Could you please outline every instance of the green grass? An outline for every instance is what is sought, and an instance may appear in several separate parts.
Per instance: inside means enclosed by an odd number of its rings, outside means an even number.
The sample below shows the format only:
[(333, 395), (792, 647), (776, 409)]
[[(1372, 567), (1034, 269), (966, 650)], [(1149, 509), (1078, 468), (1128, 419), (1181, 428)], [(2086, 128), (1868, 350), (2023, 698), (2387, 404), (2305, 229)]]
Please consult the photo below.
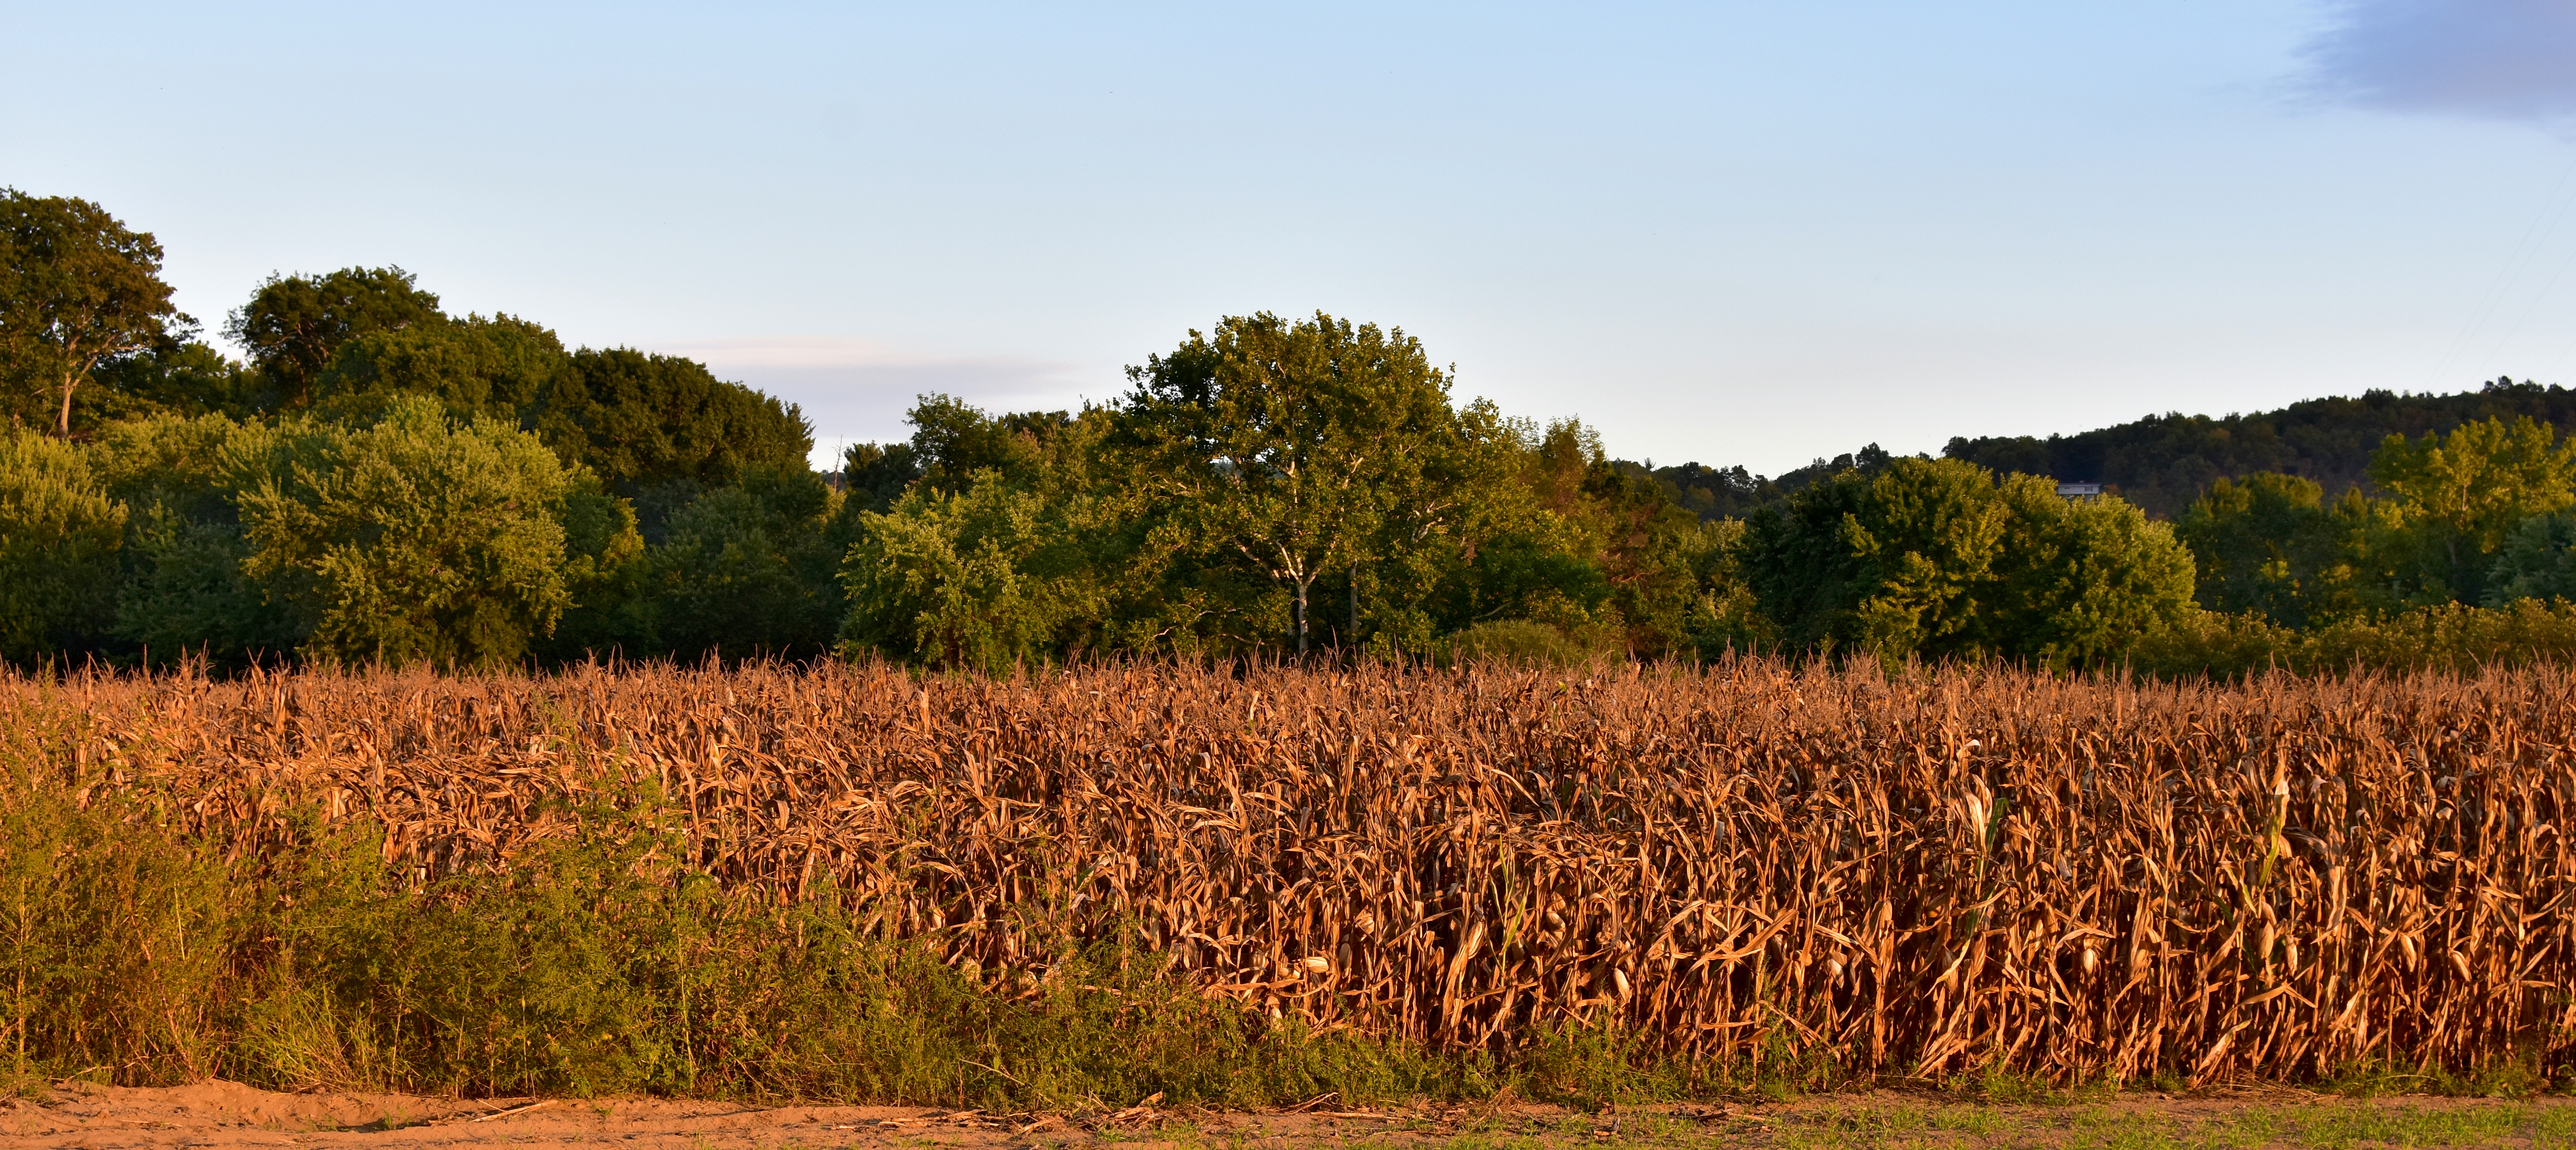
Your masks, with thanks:
[(2576, 1145), (2576, 1107), (2517, 1104), (2385, 1105), (2331, 1101), (2293, 1105), (2249, 1104), (2200, 1118), (2178, 1110), (2144, 1110), (2099, 1104), (2050, 1110), (1969, 1105), (1868, 1105), (1814, 1108), (1787, 1118), (1774, 1145), (1815, 1150), (1891, 1150), (1902, 1147), (1973, 1146), (2049, 1146), (2077, 1150), (2252, 1150), (2259, 1147), (2297, 1147), (2306, 1150), (2350, 1150), (2357, 1147), (2474, 1147), (2516, 1141), (2551, 1150)]

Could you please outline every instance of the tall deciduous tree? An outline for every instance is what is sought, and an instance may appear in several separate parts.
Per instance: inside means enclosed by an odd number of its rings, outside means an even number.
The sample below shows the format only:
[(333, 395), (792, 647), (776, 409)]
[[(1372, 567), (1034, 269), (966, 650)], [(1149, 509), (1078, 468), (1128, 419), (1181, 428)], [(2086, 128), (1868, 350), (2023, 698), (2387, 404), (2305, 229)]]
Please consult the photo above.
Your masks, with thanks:
[(2178, 543), (2169, 524), (2149, 521), (2138, 508), (2116, 498), (2069, 500), (2057, 496), (2054, 482), (2026, 475), (2007, 476), (1996, 493), (2009, 518), (1993, 569), (1994, 582), (1984, 596), (1977, 626), (1987, 648), (1996, 652), (2053, 666), (2096, 664), (2114, 658), (2144, 636), (2169, 626), (2193, 610), (2194, 568), (2191, 553)]
[(844, 448), (839, 481), (849, 498), (858, 502), (861, 510), (880, 512), (887, 510), (923, 473), (920, 454), (908, 441), (887, 444), (857, 443)]
[(103, 362), (154, 347), (191, 323), (172, 303), (172, 289), (160, 279), (162, 250), (151, 234), (132, 231), (96, 203), (68, 197), (35, 197), (10, 188), (0, 190), (0, 369), (52, 396), (57, 435), (70, 437), (75, 392)]
[(845, 604), (835, 581), (841, 558), (851, 545), (856, 526), (840, 513), (844, 501), (799, 459), (793, 467), (752, 469), (738, 483), (707, 491), (671, 515), (647, 565), (659, 616), (653, 620), (655, 645), (684, 660), (718, 656), (809, 657), (829, 649)]
[(620, 493), (633, 496), (657, 484), (679, 483), (691, 495), (703, 487), (732, 482), (751, 468), (804, 470), (813, 440), (799, 409), (737, 384), (720, 381), (695, 361), (622, 349), (566, 351), (555, 332), (522, 318), (467, 316), (430, 326), (370, 333), (347, 340), (310, 386), (313, 400), (327, 408), (362, 410), (400, 393), (434, 396), (455, 412), (487, 416), (535, 433), (568, 463), (590, 467)]
[(437, 295), (417, 288), (413, 274), (392, 266), (380, 268), (351, 267), (323, 275), (272, 276), (258, 286), (250, 300), (229, 315), (224, 334), (240, 345), (276, 390), (275, 401), (285, 408), (301, 407), (312, 399), (314, 383), (342, 345), (359, 336), (437, 324), (444, 319)]
[(2407, 537), (2398, 544), (2413, 552), (2412, 573), (2420, 600), (2477, 602), (2482, 598), (2484, 580), (2507, 536), (2526, 518), (2576, 507), (2576, 441), (2558, 442), (2555, 427), (2518, 416), (2512, 422), (2491, 418), (2465, 424), (2443, 435), (2428, 434), (2415, 442), (2391, 434), (2371, 459), (2370, 478), (2394, 497)]
[(2517, 600), (2531, 598), (2576, 601), (2576, 515), (2560, 512), (2527, 519), (2507, 537), (2487, 578), (2483, 605), (2504, 608)]
[(1399, 523), (1412, 532), (1445, 513), (1453, 492), (1431, 481), (1458, 439), (1458, 416), (1449, 404), (1449, 379), (1401, 329), (1385, 330), (1324, 315), (1294, 323), (1264, 313), (1223, 319), (1209, 335), (1193, 332), (1175, 351), (1128, 370), (1134, 388), (1119, 406), (1118, 450), (1125, 453), (1131, 493), (1150, 502), (1168, 529), (1210, 557), (1231, 557), (1287, 594), (1289, 640), (1301, 655), (1312, 645), (1315, 586), (1380, 557)]
[(308, 395), (327, 410), (361, 412), (399, 394), (435, 396), (457, 414), (477, 414), (528, 428), (531, 416), (571, 368), (569, 355), (554, 332), (536, 323), (507, 315), (475, 316), (433, 326), (375, 332), (353, 338), (336, 351), (329, 366), (313, 378)]
[(115, 634), (125, 642), (125, 655), (159, 662), (198, 656), (222, 667), (287, 656), (309, 633), (317, 604), (269, 593), (243, 569), (251, 551), (238, 510), (239, 483), (263, 477), (283, 435), (279, 429), (260, 421), (238, 422), (220, 413), (189, 418), (165, 414), (104, 425), (86, 449), (109, 494), (128, 508), (123, 549), (123, 580), (117, 591)]
[(1782, 505), (1767, 506), (1748, 519), (1743, 558), (1746, 577), (1765, 613), (1792, 647), (1856, 646), (1895, 656), (1975, 652), (1978, 590), (1990, 580), (2008, 519), (1986, 470), (1955, 461), (1902, 459), (1873, 477), (1853, 469), (1807, 488)]

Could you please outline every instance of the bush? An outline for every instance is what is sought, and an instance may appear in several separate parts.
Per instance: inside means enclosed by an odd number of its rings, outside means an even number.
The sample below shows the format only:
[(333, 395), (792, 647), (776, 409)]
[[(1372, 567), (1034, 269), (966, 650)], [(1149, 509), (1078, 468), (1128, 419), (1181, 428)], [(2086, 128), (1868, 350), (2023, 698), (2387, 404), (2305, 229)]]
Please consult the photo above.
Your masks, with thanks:
[(115, 652), (165, 662), (197, 655), (224, 667), (289, 653), (301, 645), (313, 626), (312, 604), (271, 595), (244, 570), (251, 551), (235, 502), (244, 473), (264, 470), (279, 441), (273, 428), (216, 415), (187, 418), (164, 415), (105, 427), (88, 450), (110, 493), (128, 507), (114, 635), (132, 647)]
[(1535, 620), (1511, 619), (1479, 622), (1455, 634), (1446, 645), (1446, 653), (1450, 662), (1491, 661), (1520, 666), (1572, 667), (1622, 655), (1617, 629), (1600, 625), (1570, 629)]
[(2348, 671), (2473, 671), (2481, 668), (2576, 662), (2576, 602), (2524, 599), (2496, 609), (2457, 604), (2415, 609), (2381, 619), (2348, 620), (2298, 632), (2249, 616), (2202, 612), (2141, 640), (2129, 653), (2132, 668), (2159, 675), (2239, 677), (2274, 668), (2299, 673), (2330, 673)]
[(23, 662), (78, 645), (106, 629), (115, 608), (116, 567), (127, 511), (107, 494), (79, 447), (21, 429), (0, 433), (0, 660)]
[(2002, 658), (2062, 667), (2097, 665), (2190, 612), (2193, 562), (2167, 525), (2149, 522), (2136, 508), (2113, 498), (2070, 504), (2045, 481), (2026, 476), (2003, 478), (1958, 460), (1895, 459), (1874, 473), (1847, 470), (1749, 518), (1736, 557), (1746, 588), (1792, 649), (1868, 651), (1893, 664), (1910, 658)]
[(977, 471), (964, 492), (947, 493), (916, 485), (884, 513), (861, 512), (859, 536), (841, 571), (850, 606), (841, 630), (846, 652), (917, 659), (945, 667), (1001, 671), (1023, 663), (1044, 663), (1059, 647), (1058, 634), (1078, 620), (1099, 615), (1107, 604), (1083, 571), (1082, 556), (1062, 508), (1053, 506), (1040, 494), (1011, 488), (996, 470)]
[(271, 458), (245, 462), (236, 497), (251, 550), (242, 567), (270, 596), (308, 603), (313, 620), (304, 653), (326, 659), (496, 666), (522, 659), (574, 600), (565, 521), (568, 504), (606, 500), (588, 472), (568, 469), (533, 436), (488, 419), (452, 420), (437, 402), (417, 395), (390, 399), (381, 418), (353, 425), (298, 423), (281, 430)]

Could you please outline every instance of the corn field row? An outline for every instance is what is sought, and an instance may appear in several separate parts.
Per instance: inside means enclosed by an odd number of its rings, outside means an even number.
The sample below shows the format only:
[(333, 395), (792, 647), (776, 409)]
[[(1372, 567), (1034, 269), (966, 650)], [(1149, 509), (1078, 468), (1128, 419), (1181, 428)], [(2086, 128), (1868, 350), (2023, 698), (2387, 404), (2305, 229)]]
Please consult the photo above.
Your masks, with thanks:
[(2576, 859), (2565, 830), (2576, 787), (2576, 675), (2549, 668), (2466, 678), (2277, 678), (2238, 685), (2156, 685), (1962, 668), (1891, 678), (1747, 661), (1710, 669), (1434, 673), (1090, 669), (1006, 680), (924, 679), (886, 668), (580, 671), (536, 679), (328, 673), (0, 680), (0, 721), (68, 708), (86, 717), (64, 769), (104, 786), (178, 796), (171, 816), (243, 853), (288, 835), (298, 807), (383, 825), (388, 855), (423, 877), (499, 865), (536, 839), (566, 833), (578, 805), (659, 787), (683, 822), (688, 861), (739, 893), (844, 898), (878, 933), (925, 941), (996, 987), (1037, 978), (1065, 940), (1135, 932), (1205, 990), (1254, 1010), (1449, 1047), (1510, 1044), (1544, 1023), (1618, 1024), (1677, 1057), (1826, 1053), (1855, 1069), (1935, 1074), (1997, 1064), (2058, 1077), (2298, 1078), (2366, 1059), (2467, 1068), (2518, 1053), (2560, 1059), (2576, 1048)]

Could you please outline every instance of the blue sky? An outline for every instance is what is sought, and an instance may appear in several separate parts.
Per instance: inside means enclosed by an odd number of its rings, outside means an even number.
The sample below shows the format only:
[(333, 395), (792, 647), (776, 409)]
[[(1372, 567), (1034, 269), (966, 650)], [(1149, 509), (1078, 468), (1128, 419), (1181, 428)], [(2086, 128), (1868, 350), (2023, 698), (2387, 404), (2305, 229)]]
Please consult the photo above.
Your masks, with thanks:
[(1110, 5), (0, 4), (18, 50), (0, 79), (0, 184), (94, 199), (163, 240), (184, 307), (212, 326), (267, 273), (400, 263), (456, 310), (512, 312), (552, 325), (570, 342), (681, 352), (802, 404), (826, 441), (898, 437), (911, 395), (941, 389), (996, 407), (1062, 406), (1119, 393), (1122, 368), (1229, 313), (1325, 311), (1407, 329), (1459, 372), (1458, 391), (1532, 418), (1583, 417), (1622, 455), (1785, 469), (1868, 442), (1933, 453), (1952, 435), (2068, 432), (2170, 409), (2222, 413), (2371, 388), (2453, 391), (2497, 375), (2576, 380), (2576, 0), (2161, 0), (2155, 3), (1902, 3)]

